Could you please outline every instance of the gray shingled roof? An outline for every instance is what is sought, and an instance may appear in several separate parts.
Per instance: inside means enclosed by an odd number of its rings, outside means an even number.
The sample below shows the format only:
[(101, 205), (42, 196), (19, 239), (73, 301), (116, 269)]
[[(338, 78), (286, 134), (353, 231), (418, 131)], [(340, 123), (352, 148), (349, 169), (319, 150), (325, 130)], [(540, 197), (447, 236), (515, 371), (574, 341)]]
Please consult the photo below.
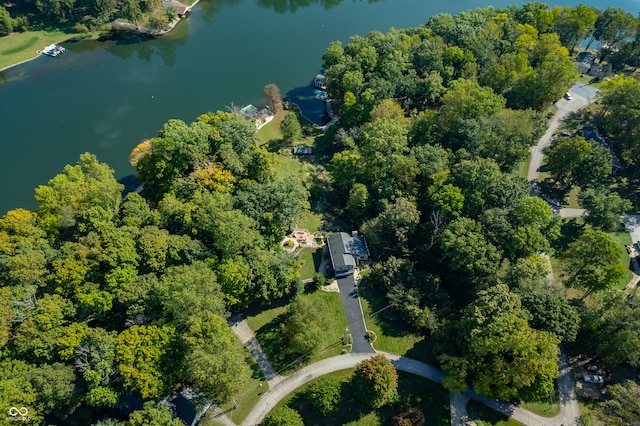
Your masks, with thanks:
[(335, 271), (338, 270), (345, 266), (351, 266), (355, 267), (356, 263), (356, 258), (367, 257), (369, 253), (363, 237), (350, 235), (344, 232), (340, 232), (329, 236), (328, 241), (329, 249)]

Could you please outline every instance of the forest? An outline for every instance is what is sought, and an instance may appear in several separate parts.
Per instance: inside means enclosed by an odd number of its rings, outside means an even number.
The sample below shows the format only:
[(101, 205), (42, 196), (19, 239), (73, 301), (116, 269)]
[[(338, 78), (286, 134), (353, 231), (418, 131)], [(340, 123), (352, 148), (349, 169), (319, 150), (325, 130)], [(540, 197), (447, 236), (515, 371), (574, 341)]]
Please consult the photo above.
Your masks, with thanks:
[[(0, 412), (28, 405), (30, 419), (45, 424), (117, 424), (124, 398), (133, 394), (148, 402), (124, 424), (171, 424), (170, 411), (152, 403), (189, 386), (214, 403), (227, 403), (251, 377), (250, 359), (226, 322), (232, 311), (294, 301), (303, 290), (299, 262), (279, 244), (304, 212), (325, 205), (327, 219), (359, 231), (366, 237), (374, 262), (361, 283), (382, 293), (396, 316), (395, 320), (428, 339), (430, 355), (445, 373), (444, 388), (458, 393), (471, 385), (478, 393), (515, 402), (546, 399), (554, 390), (561, 341), (612, 366), (640, 367), (640, 315), (634, 293), (622, 291), (626, 267), (614, 235), (620, 215), (636, 211), (640, 146), (640, 83), (629, 64), (638, 52), (630, 48), (607, 53), (612, 64), (620, 53), (628, 56), (618, 65), (628, 72), (601, 85), (600, 101), (585, 118), (611, 140), (613, 152), (624, 161), (623, 170), (612, 176), (611, 152), (579, 136), (558, 139), (549, 149), (544, 165), (553, 186), (578, 189), (589, 217), (564, 220), (536, 195), (519, 171), (545, 129), (554, 104), (578, 78), (571, 55), (582, 39), (592, 36), (603, 44), (640, 43), (636, 18), (626, 36), (617, 39), (629, 15), (611, 8), (603, 11), (584, 6), (551, 9), (539, 2), (518, 7), (477, 9), (455, 15), (434, 15), (424, 26), (352, 37), (349, 43), (332, 42), (322, 57), (329, 92), (340, 121), (315, 142), (328, 173), (325, 182), (278, 173), (278, 155), (257, 137), (255, 124), (235, 112), (207, 112), (191, 123), (170, 119), (154, 137), (135, 146), (129, 158), (141, 182), (141, 191), (124, 193), (112, 170), (89, 152), (35, 191), (36, 209), (14, 209), (0, 219)], [(611, 399), (613, 418), (625, 423), (634, 411), (615, 397)], [(549, 257), (561, 263), (561, 277), (552, 280)]]
[(8, 2), (0, 6), (0, 37), (5, 36), (13, 32), (23, 32), (31, 29), (52, 28), (63, 28), (73, 26), (76, 31), (83, 32), (97, 28), (116, 19), (123, 19), (136, 24), (144, 23), (154, 29), (161, 29), (165, 27), (178, 16), (175, 8), (166, 5), (160, 0), (24, 0), (16, 3)]

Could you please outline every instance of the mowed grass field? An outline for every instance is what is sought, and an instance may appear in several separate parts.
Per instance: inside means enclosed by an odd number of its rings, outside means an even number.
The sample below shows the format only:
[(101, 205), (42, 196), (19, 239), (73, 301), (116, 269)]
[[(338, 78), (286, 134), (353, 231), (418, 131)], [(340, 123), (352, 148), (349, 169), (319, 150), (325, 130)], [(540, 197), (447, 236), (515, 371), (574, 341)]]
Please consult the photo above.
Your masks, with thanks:
[(71, 33), (60, 30), (55, 30), (49, 31), (44, 30), (40, 31), (30, 31), (22, 33), (11, 33), (10, 35), (0, 38), (0, 70), (34, 58), (38, 56), (37, 52), (47, 45), (59, 43), (79, 35), (78, 33)]

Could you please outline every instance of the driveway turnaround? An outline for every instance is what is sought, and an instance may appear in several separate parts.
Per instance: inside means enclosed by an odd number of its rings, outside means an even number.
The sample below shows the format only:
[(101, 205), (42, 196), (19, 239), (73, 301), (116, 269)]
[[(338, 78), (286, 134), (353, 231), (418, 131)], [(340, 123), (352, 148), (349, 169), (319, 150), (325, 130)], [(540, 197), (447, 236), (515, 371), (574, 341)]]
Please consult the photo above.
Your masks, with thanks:
[(351, 353), (358, 353), (375, 354), (376, 352), (369, 341), (363, 315), (358, 293), (358, 289), (355, 282), (354, 276), (352, 275), (337, 280), (338, 286), (348, 322), (349, 329), (353, 340), (352, 345)]

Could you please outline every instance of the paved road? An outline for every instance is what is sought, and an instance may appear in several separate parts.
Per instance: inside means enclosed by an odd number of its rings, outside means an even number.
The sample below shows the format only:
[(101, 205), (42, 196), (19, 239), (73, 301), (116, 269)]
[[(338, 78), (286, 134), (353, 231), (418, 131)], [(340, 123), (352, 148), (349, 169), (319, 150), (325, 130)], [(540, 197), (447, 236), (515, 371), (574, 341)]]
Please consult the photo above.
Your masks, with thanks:
[(245, 347), (249, 349), (252, 357), (262, 372), (270, 387), (275, 385), (283, 378), (275, 371), (268, 358), (262, 349), (253, 332), (241, 315), (237, 314), (229, 318), (229, 324), (233, 332), (238, 336)]
[(633, 243), (640, 243), (640, 215), (627, 215), (622, 218), (622, 221), (625, 225), (631, 237)]
[[(470, 390), (464, 393), (462, 397), (457, 397), (462, 401), (466, 398), (471, 398), (529, 426), (570, 426), (581, 425), (579, 408), (573, 387), (573, 380), (564, 353), (561, 359), (561, 375), (558, 383), (559, 389), (563, 394), (561, 398), (561, 413), (553, 418), (546, 418), (535, 414), (518, 406), (502, 401), (491, 399), (477, 394)], [(351, 353), (325, 359), (302, 369), (282, 379), (278, 386), (270, 389), (257, 404), (241, 424), (246, 425), (258, 425), (276, 404), (296, 389), (310, 381), (318, 377), (332, 372), (354, 367), (360, 362), (372, 356), (372, 354), (356, 353)], [(407, 372), (441, 383), (443, 373), (434, 367), (419, 361), (396, 355), (379, 352), (389, 358), (398, 370)]]
[(554, 134), (562, 121), (570, 114), (578, 111), (594, 102), (598, 94), (597, 90), (590, 86), (580, 83), (576, 83), (569, 91), (573, 98), (572, 100), (561, 99), (556, 102), (557, 111), (550, 121), (548, 129), (539, 141), (537, 146), (533, 148), (527, 178), (530, 181), (538, 181), (539, 177), (539, 170), (542, 164), (544, 153), (544, 149), (550, 145)]
[(352, 368), (360, 362), (371, 357), (373, 354), (365, 353), (348, 353), (350, 354), (340, 355), (322, 360), (306, 367), (286, 377), (275, 387), (268, 390), (258, 402), (253, 409), (240, 425), (258, 425), (262, 420), (276, 404), (289, 394), (299, 387), (312, 380), (323, 375), (336, 371)]
[(585, 215), (586, 214), (586, 210), (584, 209), (572, 208), (561, 208), (559, 212), (560, 216), (564, 218), (568, 218), (581, 217)]
[(376, 352), (367, 338), (366, 326), (364, 320), (354, 276), (351, 275), (344, 278), (337, 279), (337, 281), (351, 334), (353, 340), (351, 353), (362, 353), (375, 354)]

